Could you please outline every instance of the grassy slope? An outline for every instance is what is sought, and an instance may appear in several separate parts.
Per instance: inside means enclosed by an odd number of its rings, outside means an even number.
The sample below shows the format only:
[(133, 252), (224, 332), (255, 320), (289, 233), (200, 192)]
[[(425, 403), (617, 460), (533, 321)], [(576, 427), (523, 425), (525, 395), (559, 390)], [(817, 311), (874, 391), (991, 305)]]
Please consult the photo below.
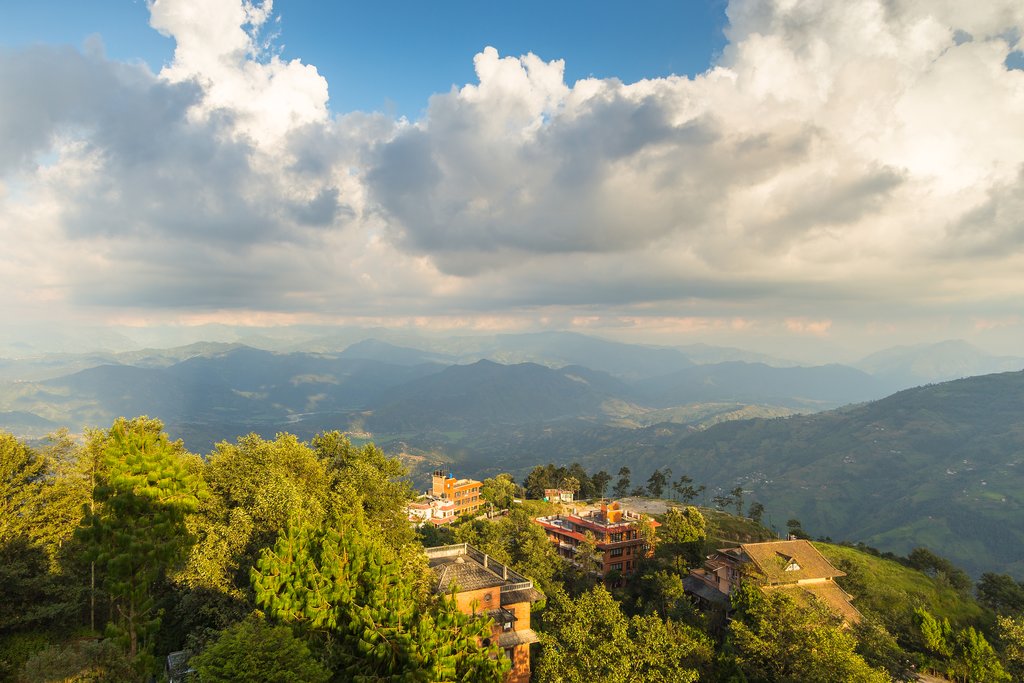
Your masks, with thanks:
[(853, 548), (824, 543), (814, 543), (815, 547), (837, 567), (847, 572), (848, 576), (839, 579), (839, 583), (849, 592), (855, 595), (854, 604), (862, 611), (885, 615), (888, 622), (908, 622), (914, 607), (921, 606), (940, 618), (947, 618), (955, 625), (981, 625), (991, 621), (991, 615), (971, 597), (962, 595), (946, 584), (892, 560), (878, 557)]

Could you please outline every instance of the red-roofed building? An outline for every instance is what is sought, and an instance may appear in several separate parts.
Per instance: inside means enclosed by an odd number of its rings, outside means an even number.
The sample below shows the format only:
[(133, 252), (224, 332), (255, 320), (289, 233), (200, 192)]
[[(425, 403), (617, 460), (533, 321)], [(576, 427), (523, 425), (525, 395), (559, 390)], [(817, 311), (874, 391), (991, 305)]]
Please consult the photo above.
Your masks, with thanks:
[(625, 578), (636, 572), (638, 558), (651, 554), (652, 550), (637, 528), (636, 524), (647, 523), (653, 532), (660, 524), (654, 520), (623, 508), (619, 502), (602, 503), (600, 508), (580, 514), (568, 514), (537, 518), (535, 522), (545, 529), (549, 539), (557, 548), (559, 555), (574, 562), (579, 544), (584, 542), (588, 531), (593, 534), (600, 557), (599, 576), (604, 577), (614, 571)]

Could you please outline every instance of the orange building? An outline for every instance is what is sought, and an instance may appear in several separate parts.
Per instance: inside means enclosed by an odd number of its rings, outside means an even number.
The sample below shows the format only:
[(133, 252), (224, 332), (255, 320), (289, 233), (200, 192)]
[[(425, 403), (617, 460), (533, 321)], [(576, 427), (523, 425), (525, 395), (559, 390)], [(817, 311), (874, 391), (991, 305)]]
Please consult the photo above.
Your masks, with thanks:
[(620, 502), (602, 503), (600, 508), (579, 515), (573, 514), (537, 518), (535, 522), (544, 528), (550, 541), (557, 546), (558, 555), (574, 561), (579, 544), (585, 540), (587, 531), (593, 534), (601, 560), (598, 575), (605, 578), (612, 571), (624, 577), (631, 575), (636, 571), (639, 557), (650, 555), (651, 549), (634, 525), (644, 520), (654, 530), (660, 526), (659, 522), (622, 508)]
[(527, 683), (530, 679), (530, 644), (538, 641), (537, 635), (531, 628), (530, 619), (531, 605), (545, 596), (533, 586), (531, 580), (519, 574), (468, 544), (459, 544), (425, 549), (429, 565), (437, 578), (434, 591), (445, 594), (455, 585), (457, 605), (463, 613), (490, 616), (494, 622), (489, 640), (501, 646), (513, 665), (506, 678), (507, 683)]
[(455, 516), (474, 513), (485, 503), (480, 494), (482, 483), (476, 480), (468, 479), (457, 479), (446, 470), (441, 469), (433, 471), (432, 484), (432, 496), (452, 501), (455, 507)]

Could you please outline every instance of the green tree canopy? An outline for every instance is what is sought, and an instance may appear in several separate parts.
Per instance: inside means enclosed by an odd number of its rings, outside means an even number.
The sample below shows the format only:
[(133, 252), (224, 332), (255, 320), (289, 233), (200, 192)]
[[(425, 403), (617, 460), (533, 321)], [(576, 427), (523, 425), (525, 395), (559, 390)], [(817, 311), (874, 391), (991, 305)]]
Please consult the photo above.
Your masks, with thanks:
[(289, 434), (280, 434), (272, 441), (267, 441), (254, 433), (238, 439), (236, 443), (219, 442), (200, 471), (212, 494), (204, 501), (199, 514), (190, 520), (190, 530), (198, 539), (191, 552), (187, 566), (178, 578), (181, 583), (192, 588), (205, 588), (237, 594), (249, 588), (249, 572), (263, 547), (270, 546), (291, 517), (302, 518), (318, 525), (325, 519), (331, 506), (330, 481), (326, 465), (309, 446)]
[(713, 649), (710, 640), (692, 628), (672, 622), (666, 622), (656, 615), (628, 618), (623, 613), (618, 603), (601, 584), (574, 600), (560, 590), (554, 594), (545, 615), (545, 632), (541, 635), (542, 655), (537, 667), (537, 679), (543, 683), (587, 683), (594, 681), (613, 683), (654, 683), (664, 681), (677, 681), (683, 683), (698, 680), (697, 666), (707, 665)]
[(258, 602), (272, 618), (295, 626), (319, 643), (334, 670), (345, 679), (359, 682), (382, 681), (424, 681), (462, 680), (499, 683), (511, 665), (496, 646), (483, 646), (480, 640), (490, 632), (490, 619), (461, 614), (452, 596), (425, 603), (418, 595), (416, 579), (403, 570), (393, 551), (377, 537), (369, 533), (359, 516), (340, 521), (337, 527), (316, 528), (300, 522), (288, 526), (272, 549), (265, 550), (251, 575)]
[(684, 508), (673, 507), (664, 515), (661, 527), (657, 530), (656, 558), (677, 571), (683, 571), (688, 563), (699, 560), (707, 533), (707, 522), (703, 515), (696, 507), (688, 506)]
[(184, 560), (191, 540), (185, 525), (187, 515), (196, 510), (206, 490), (202, 480), (193, 473), (194, 457), (186, 453), (180, 442), (170, 442), (160, 421), (141, 417), (130, 420), (119, 418), (108, 432), (95, 490), (96, 508), (88, 514), (83, 534), (115, 606), (116, 624), (123, 635), (132, 659), (149, 647), (159, 621), (153, 594), (154, 586)]
[(510, 508), (516, 493), (516, 485), (512, 475), (506, 473), (502, 473), (493, 478), (484, 479), (481, 488), (481, 494), (484, 499), (494, 505), (497, 510)]
[(288, 626), (273, 626), (258, 618), (251, 617), (220, 632), (217, 638), (201, 653), (190, 660), (190, 665), (195, 668), (204, 683), (235, 683), (242, 681), (257, 683), (325, 683), (331, 678), (330, 672), (314, 658), (306, 644), (294, 635)]
[(727, 647), (737, 667), (748, 680), (799, 683), (881, 683), (892, 679), (884, 672), (871, 668), (856, 651), (856, 640), (848, 630), (841, 628), (839, 620), (824, 607), (815, 603), (799, 605), (787, 596), (778, 592), (765, 593), (749, 582), (744, 582), (732, 594), (735, 615), (728, 628)]
[(10, 434), (0, 431), (0, 543), (7, 542), (21, 536), (30, 538), (38, 534), (38, 530), (45, 515), (45, 510), (41, 493), (48, 473), (45, 460)]

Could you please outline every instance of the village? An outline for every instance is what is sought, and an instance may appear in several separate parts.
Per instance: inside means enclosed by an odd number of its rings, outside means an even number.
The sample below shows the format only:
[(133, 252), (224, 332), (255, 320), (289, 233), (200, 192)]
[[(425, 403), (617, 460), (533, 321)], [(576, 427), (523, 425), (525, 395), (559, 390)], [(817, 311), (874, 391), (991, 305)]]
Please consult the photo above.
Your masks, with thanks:
[[(731, 610), (730, 596), (745, 582), (750, 582), (763, 592), (785, 594), (799, 606), (819, 605), (830, 611), (845, 628), (861, 622), (862, 616), (852, 603), (853, 597), (834, 580), (846, 575), (830, 563), (807, 539), (794, 538), (753, 542), (726, 542), (703, 557), (703, 563), (692, 567), (684, 580), (685, 598), (699, 609), (726, 618)], [(543, 529), (559, 557), (592, 575), (597, 581), (611, 587), (623, 587), (637, 572), (642, 561), (653, 556), (661, 523), (653, 516), (615, 500), (576, 501), (573, 489), (545, 489), (543, 501), (560, 511), (532, 518), (533, 523)], [(454, 592), (460, 611), (490, 617), (493, 622), (490, 640), (502, 647), (512, 666), (506, 680), (510, 683), (526, 683), (531, 677), (529, 645), (540, 640), (531, 626), (530, 609), (545, 597), (530, 580), (466, 542), (425, 548), (429, 563), (437, 578), (436, 593)], [(508, 509), (495, 509), (482, 493), (482, 481), (456, 477), (446, 468), (434, 470), (430, 490), (407, 505), (408, 520), (416, 527), (445, 527), (466, 519), (491, 520), (508, 513)], [(666, 511), (679, 508), (666, 505), (655, 508)], [(641, 503), (637, 508), (652, 508)]]

